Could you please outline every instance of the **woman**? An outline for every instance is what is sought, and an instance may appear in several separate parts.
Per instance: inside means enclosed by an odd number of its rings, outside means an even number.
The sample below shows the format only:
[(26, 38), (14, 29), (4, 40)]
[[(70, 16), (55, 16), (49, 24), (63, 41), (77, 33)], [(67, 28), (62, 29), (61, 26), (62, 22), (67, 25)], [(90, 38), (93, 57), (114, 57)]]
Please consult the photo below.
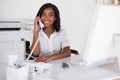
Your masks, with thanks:
[[(66, 32), (62, 29), (60, 29), (60, 17), (58, 8), (53, 4), (49, 3), (47, 3), (43, 5), (38, 12), (38, 13), (35, 19), (34, 24), (34, 33), (33, 40), (31, 48), (35, 45), (35, 43), (39, 36), (39, 41), (33, 53), (34, 56), (40, 56), (34, 61), (39, 62), (47, 62), (57, 59), (67, 57), (71, 55), (70, 50), (70, 45), (65, 33)], [(39, 21), (41, 21), (44, 26), (42, 29), (40, 25), (39, 26)]]

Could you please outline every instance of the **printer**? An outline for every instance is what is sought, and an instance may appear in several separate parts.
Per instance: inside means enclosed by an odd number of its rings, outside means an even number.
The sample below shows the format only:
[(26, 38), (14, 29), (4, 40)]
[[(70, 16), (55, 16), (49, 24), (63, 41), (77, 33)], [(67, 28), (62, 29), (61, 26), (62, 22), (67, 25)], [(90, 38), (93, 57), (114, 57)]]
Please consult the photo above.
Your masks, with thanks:
[(20, 21), (0, 21), (0, 30), (20, 30), (21, 29), (20, 25)]

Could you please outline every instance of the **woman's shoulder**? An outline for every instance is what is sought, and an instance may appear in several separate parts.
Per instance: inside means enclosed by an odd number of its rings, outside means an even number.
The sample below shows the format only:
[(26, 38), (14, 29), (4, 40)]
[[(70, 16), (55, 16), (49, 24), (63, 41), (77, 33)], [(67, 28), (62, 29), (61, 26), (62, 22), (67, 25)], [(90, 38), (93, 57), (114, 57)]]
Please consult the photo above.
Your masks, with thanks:
[(57, 31), (56, 34), (60, 36), (61, 34), (61, 36), (66, 35), (66, 33), (64, 29), (60, 29), (58, 33)]

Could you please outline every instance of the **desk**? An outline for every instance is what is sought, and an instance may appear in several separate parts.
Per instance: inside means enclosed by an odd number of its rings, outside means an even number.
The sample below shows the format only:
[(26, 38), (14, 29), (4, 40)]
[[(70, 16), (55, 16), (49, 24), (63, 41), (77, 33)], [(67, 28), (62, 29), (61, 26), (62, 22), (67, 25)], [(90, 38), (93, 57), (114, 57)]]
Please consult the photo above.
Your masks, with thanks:
[[(52, 76), (53, 80), (101, 80), (105, 78), (111, 77), (118, 76), (120, 75), (120, 72), (117, 70), (111, 70), (102, 68), (97, 65), (82, 65), (70, 64), (69, 61), (70, 61), (70, 57), (65, 58), (52, 61), (49, 63), (53, 64)], [(4, 64), (0, 64), (0, 80), (6, 80), (6, 74), (5, 76), (6, 71), (5, 68), (6, 70), (6, 65)], [(69, 67), (69, 68), (66, 69), (62, 68), (62, 63), (65, 62), (69, 63)]]

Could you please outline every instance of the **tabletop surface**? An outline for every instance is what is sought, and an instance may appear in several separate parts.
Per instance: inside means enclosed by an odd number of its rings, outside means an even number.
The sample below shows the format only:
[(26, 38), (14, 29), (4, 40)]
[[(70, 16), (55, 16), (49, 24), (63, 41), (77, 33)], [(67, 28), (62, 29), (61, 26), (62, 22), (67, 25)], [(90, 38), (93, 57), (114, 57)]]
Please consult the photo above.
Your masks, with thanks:
[[(90, 65), (80, 64), (82, 65), (78, 64), (74, 64), (70, 63), (71, 57), (67, 57), (67, 58), (60, 59), (49, 62), (50, 63), (54, 66), (52, 66), (51, 79), (47, 79), (50, 80), (102, 80), (106, 78), (118, 76), (120, 75), (120, 71), (117, 69), (111, 69), (113, 68), (109, 69), (106, 69), (101, 67), (97, 65)], [(3, 63), (0, 63), (0, 80), (6, 80), (6, 67), (7, 65)], [(68, 67), (64, 68), (63, 69), (63, 65), (61, 64), (66, 63), (68, 64)], [(31, 80), (31, 78), (28, 79)]]

